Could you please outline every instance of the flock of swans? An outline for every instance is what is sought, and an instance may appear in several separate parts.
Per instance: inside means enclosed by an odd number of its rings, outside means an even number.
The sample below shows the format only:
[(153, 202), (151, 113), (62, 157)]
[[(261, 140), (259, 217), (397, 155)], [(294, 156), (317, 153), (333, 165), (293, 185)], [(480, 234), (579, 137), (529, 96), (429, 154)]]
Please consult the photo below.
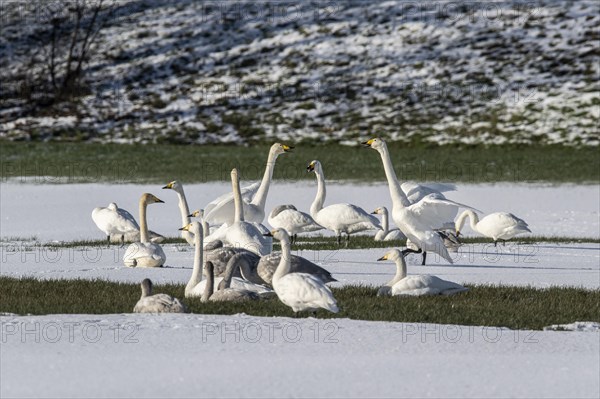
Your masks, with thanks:
[[(461, 285), (429, 275), (407, 275), (404, 257), (409, 253), (422, 253), (424, 265), (427, 252), (432, 252), (453, 263), (448, 251), (455, 251), (460, 244), (458, 237), (468, 217), (473, 231), (492, 239), (496, 243), (530, 231), (526, 222), (509, 213), (496, 212), (479, 219), (476, 208), (447, 199), (443, 193), (455, 189), (454, 185), (440, 184), (421, 185), (407, 182), (400, 184), (396, 176), (385, 140), (374, 138), (362, 144), (380, 153), (392, 201), (391, 218), (398, 228), (390, 229), (389, 213), (385, 207), (378, 207), (371, 213), (355, 205), (342, 203), (326, 205), (326, 186), (323, 166), (315, 159), (308, 164), (307, 171), (316, 173), (317, 192), (308, 214), (289, 204), (275, 206), (268, 216), (272, 231), (263, 225), (266, 201), (278, 155), (290, 152), (292, 147), (276, 142), (270, 149), (263, 178), (260, 183), (241, 188), (237, 168), (231, 171), (232, 191), (213, 200), (202, 210), (190, 211), (182, 183), (174, 181), (162, 187), (176, 192), (181, 218), (181, 237), (195, 248), (192, 274), (185, 288), (185, 298), (197, 297), (204, 301), (257, 301), (275, 296), (295, 312), (323, 309), (336, 313), (339, 309), (332, 292), (327, 284), (335, 281), (330, 272), (304, 258), (291, 254), (291, 246), (300, 234), (326, 229), (335, 233), (339, 246), (344, 235), (347, 244), (351, 234), (375, 230), (375, 241), (406, 239), (406, 250), (393, 249), (377, 260), (395, 261), (397, 270), (394, 278), (379, 289), (378, 295), (451, 295), (468, 290)], [(152, 194), (144, 192), (139, 201), (139, 226), (130, 213), (112, 203), (107, 208), (94, 208), (92, 217), (98, 228), (106, 234), (108, 242), (131, 242), (122, 259), (126, 267), (161, 267), (166, 262), (166, 256), (160, 244), (165, 237), (148, 230), (147, 205), (164, 202)], [(146, 278), (142, 283), (142, 295), (133, 312), (186, 312), (186, 307), (180, 301), (165, 294), (152, 295), (152, 282)], [(280, 241), (282, 251), (273, 253), (273, 239)], [(456, 218), (460, 207), (465, 210)], [(381, 221), (375, 215), (381, 215)]]

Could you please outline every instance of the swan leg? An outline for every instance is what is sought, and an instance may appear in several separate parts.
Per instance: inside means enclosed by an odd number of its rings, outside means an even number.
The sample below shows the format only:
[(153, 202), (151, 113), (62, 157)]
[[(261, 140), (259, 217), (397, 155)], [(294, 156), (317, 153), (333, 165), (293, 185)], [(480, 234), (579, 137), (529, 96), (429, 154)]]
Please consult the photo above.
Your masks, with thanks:
[(347, 232), (346, 234), (345, 247), (347, 248), (349, 244), (350, 238), (350, 236)]
[(425, 251), (423, 251), (422, 256), (422, 266), (424, 266), (426, 262), (426, 256), (427, 252)]
[(341, 244), (341, 232), (337, 237), (337, 242), (339, 247)]
[(110, 246), (110, 235), (107, 235), (107, 245)]
[(497, 241), (494, 241), (494, 247), (497, 247)]
[(293, 234), (292, 239), (292, 244), (296, 244), (297, 242), (297, 234)]
[(125, 243), (124, 236), (124, 234), (122, 234), (121, 237), (121, 248), (123, 248)]

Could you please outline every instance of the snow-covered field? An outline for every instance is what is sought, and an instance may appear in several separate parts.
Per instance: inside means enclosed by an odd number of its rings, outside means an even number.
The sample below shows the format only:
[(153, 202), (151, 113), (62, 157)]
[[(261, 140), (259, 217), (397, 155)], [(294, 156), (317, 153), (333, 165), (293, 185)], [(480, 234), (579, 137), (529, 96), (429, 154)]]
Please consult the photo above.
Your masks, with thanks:
[[(177, 397), (313, 397), (317, 396), (370, 397), (596, 397), (600, 395), (600, 325), (592, 323), (571, 326), (578, 331), (518, 331), (499, 328), (347, 320), (265, 318), (243, 315), (193, 315), (97, 315), (1, 316), (0, 375), (2, 397), (112, 397), (116, 396)], [(1, 275), (46, 278), (94, 278), (138, 282), (147, 276), (156, 282), (186, 282), (191, 272), (193, 251), (186, 245), (166, 245), (167, 267), (153, 270), (131, 269), (122, 267), (123, 248), (64, 248), (57, 251), (34, 249), (14, 238), (36, 235), (41, 242), (104, 238), (91, 221), (91, 208), (115, 201), (135, 214), (137, 199), (142, 191), (152, 192), (167, 202), (149, 207), (149, 226), (160, 233), (175, 236), (180, 222), (175, 193), (152, 185), (49, 185), (19, 184), (3, 183), (0, 191)], [(510, 245), (505, 247), (480, 244), (462, 246), (453, 266), (430, 255), (427, 266), (409, 265), (409, 273), (430, 273), (456, 282), (545, 286), (564, 285), (600, 289), (600, 247), (599, 243)], [(535, 234), (577, 237), (598, 237), (600, 233), (599, 211), (600, 195), (598, 185), (461, 185), (447, 196), (488, 212), (508, 210), (527, 220)], [(328, 268), (342, 284), (381, 284), (393, 276), (393, 265), (375, 261), (385, 249), (306, 251), (301, 254)], [(390, 204), (386, 185), (329, 184), (327, 202), (352, 202), (369, 209)], [(314, 184), (301, 185), (276, 182), (270, 192), (267, 208), (290, 201), (305, 211), (311, 204), (315, 190)], [(230, 187), (225, 182), (185, 186), (192, 209), (199, 207)]]

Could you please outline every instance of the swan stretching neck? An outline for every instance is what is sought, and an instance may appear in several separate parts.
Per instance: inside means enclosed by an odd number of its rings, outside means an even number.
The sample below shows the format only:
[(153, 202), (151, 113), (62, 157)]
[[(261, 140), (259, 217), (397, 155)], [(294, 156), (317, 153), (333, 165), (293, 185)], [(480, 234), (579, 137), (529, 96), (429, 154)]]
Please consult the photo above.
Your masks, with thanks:
[[(181, 220), (182, 220), (181, 225), (182, 227), (188, 225), (190, 222), (189, 209), (188, 205), (182, 184), (175, 180), (162, 187), (162, 189), (170, 189), (176, 192), (178, 196), (178, 206), (180, 210)], [(186, 231), (182, 231), (181, 236), (191, 245), (193, 245), (194, 239), (192, 234)]]

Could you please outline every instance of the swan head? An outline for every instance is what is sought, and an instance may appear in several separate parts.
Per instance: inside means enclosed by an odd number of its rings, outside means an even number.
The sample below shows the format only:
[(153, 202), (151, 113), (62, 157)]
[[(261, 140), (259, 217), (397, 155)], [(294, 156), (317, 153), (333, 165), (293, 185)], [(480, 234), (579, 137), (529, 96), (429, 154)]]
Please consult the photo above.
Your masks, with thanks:
[(307, 167), (307, 172), (311, 172), (316, 171), (314, 172), (318, 173), (322, 172), (322, 167), (320, 162), (316, 160), (314, 160), (310, 162)]
[(387, 209), (384, 207), (377, 207), (372, 213), (372, 214), (376, 214), (380, 215), (387, 214)]
[(194, 221), (179, 229), (181, 231), (185, 231), (195, 234), (193, 235), (197, 235), (202, 232), (202, 228), (201, 224), (197, 221)]
[(384, 140), (380, 138), (373, 138), (371, 139), (362, 143), (365, 147), (369, 147), (376, 150), (381, 150), (379, 149), (385, 148), (386, 144)]
[(278, 155), (290, 152), (294, 147), (286, 145), (287, 144), (278, 143), (274, 143), (271, 147), (270, 152), (274, 155)]
[(113, 202), (109, 204), (107, 208), (112, 211), (116, 211), (118, 208), (117, 204)]
[(141, 283), (142, 293), (142, 297), (148, 296), (152, 295), (152, 283), (150, 279), (146, 278)]
[(178, 191), (182, 189), (182, 186), (178, 181), (174, 180), (176, 181), (172, 181), (163, 187), (161, 188), (164, 189), (172, 189), (176, 191)]
[(286, 230), (281, 228), (277, 228), (277, 229), (272, 230), (269, 232), (262, 235), (269, 237), (272, 237), (277, 240), (282, 241), (287, 240), (288, 242), (290, 238)]
[(387, 260), (391, 261), (395, 261), (402, 258), (403, 257), (401, 252), (397, 249), (393, 249), (389, 251), (384, 255), (380, 258), (376, 260), (379, 261), (383, 261)]
[(142, 202), (143, 202), (148, 205), (148, 204), (159, 203), (163, 203), (165, 202), (161, 200), (152, 194), (148, 193), (144, 193), (142, 196)]
[(186, 217), (198, 217), (203, 218), (204, 216), (204, 210), (202, 209), (197, 209), (199, 210), (195, 210), (190, 214)]

